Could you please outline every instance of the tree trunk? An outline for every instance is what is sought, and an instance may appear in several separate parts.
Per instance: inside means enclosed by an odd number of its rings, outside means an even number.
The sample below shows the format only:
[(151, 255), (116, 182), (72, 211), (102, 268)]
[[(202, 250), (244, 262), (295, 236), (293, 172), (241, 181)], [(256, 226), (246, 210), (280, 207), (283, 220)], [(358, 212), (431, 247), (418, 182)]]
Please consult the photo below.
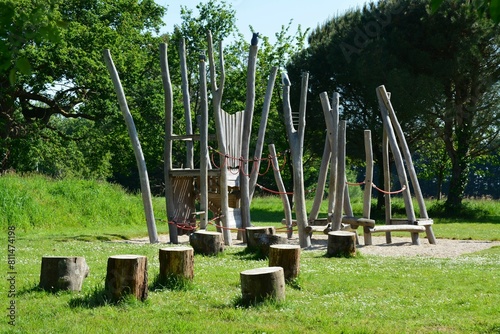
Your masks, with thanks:
[(45, 256), (42, 258), (40, 280), (40, 288), (50, 291), (66, 290), (75, 291), (81, 291), (83, 280), (88, 276), (89, 268), (84, 257), (67, 257)]
[(191, 281), (194, 276), (194, 248), (178, 246), (180, 247), (173, 247), (163, 248), (159, 250), (159, 262), (160, 264), (159, 281), (164, 283), (170, 276)]
[(139, 300), (143, 301), (147, 299), (148, 293), (147, 256), (131, 255), (117, 255), (108, 258), (106, 279), (105, 280), (105, 290), (108, 297), (112, 302), (116, 302), (129, 294), (133, 295)]
[(269, 267), (275, 266), (282, 267), (284, 271), (284, 276), (286, 281), (288, 281), (298, 277), (300, 270), (300, 254), (301, 250), (299, 245), (281, 244), (271, 245), (269, 251)]
[(342, 257), (350, 257), (356, 255), (356, 234), (352, 232), (344, 231), (333, 231), (328, 233), (327, 256)]
[(445, 205), (447, 212), (453, 213), (457, 213), (457, 210), (460, 210), (462, 205), (462, 200), (464, 196), (465, 188), (467, 184), (469, 164), (465, 157), (456, 156), (458, 157), (452, 161), (452, 173), (450, 182), (450, 186), (447, 199)]
[(193, 247), (195, 254), (210, 255), (217, 255), (224, 251), (224, 244), (223, 240), (222, 233), (218, 232), (212, 232), (204, 230), (200, 230), (195, 232), (190, 235), (190, 245)]
[(263, 268), (259, 268), (247, 270), (240, 273), (240, 278), (242, 295), (242, 299), (244, 303), (260, 302), (269, 298), (278, 301), (284, 301), (285, 297), (285, 284), (283, 267), (264, 267)]

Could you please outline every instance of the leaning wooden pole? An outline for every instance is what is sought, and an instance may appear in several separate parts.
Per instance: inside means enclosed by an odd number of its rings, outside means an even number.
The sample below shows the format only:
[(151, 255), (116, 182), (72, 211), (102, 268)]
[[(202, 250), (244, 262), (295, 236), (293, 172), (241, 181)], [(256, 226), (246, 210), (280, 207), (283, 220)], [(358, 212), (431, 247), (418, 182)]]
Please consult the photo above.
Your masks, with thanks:
[(160, 46), (160, 63), (164, 93), (165, 115), (165, 119), (164, 158), (164, 173), (165, 193), (166, 203), (167, 219), (169, 223), (169, 239), (171, 243), (178, 244), (178, 234), (177, 227), (174, 221), (175, 217), (173, 215), (175, 211), (173, 196), (173, 187), (170, 175), (172, 168), (172, 146), (173, 124), (173, 97), (172, 86), (169, 72), (168, 59), (167, 44), (163, 43)]
[(290, 204), (283, 181), (282, 180), (274, 144), (270, 144), (268, 147), (271, 156), (273, 169), (275, 178), (278, 188), (284, 209), (285, 220), (287, 229), (287, 237), (292, 239), (293, 232), (292, 217), (292, 213)]
[(315, 192), (315, 195), (312, 206), (310, 211), (308, 220), (309, 224), (313, 223), (318, 217), (320, 208), (324, 195), (325, 188), (328, 170), (329, 165), (331, 156), (331, 151), (329, 139), (327, 133), (325, 140), (324, 149), (318, 177), (318, 180)]
[(146, 218), (150, 243), (158, 243), (158, 238), (152, 203), (151, 194), (148, 175), (145, 160), (132, 116), (128, 107), (124, 91), (120, 81), (118, 72), (113, 62), (109, 49), (104, 49), (104, 59), (118, 97), (119, 105), (125, 121), (132, 144), (139, 172), (142, 197)]
[(299, 241), (301, 248), (306, 248), (311, 246), (311, 236), (307, 228), (308, 226), (307, 215), (305, 201), (305, 194), (303, 174), (303, 144), (305, 128), (305, 117), (307, 97), (308, 83), (309, 74), (306, 71), (302, 76), (302, 81), (300, 98), (299, 117), (298, 129), (294, 128), (292, 116), (292, 110), (290, 100), (290, 82), (286, 73), (283, 73), (283, 103), (285, 123), (287, 134), (289, 140), (293, 171), (294, 195), (295, 210), (299, 237)]
[(260, 158), (262, 154), (265, 136), (273, 91), (274, 89), (277, 72), (277, 67), (273, 67), (269, 76), (268, 83), (264, 100), (264, 104), (262, 109), (261, 120), (256, 144), (254, 154), (255, 159), (253, 167), (250, 175), (249, 186), (249, 199), (251, 203), (253, 197), (255, 188), (259, 174), (260, 164)]
[(218, 82), (216, 79), (216, 73), (213, 46), (212, 35), (210, 31), (207, 31), (207, 36), (208, 52), (211, 87), (213, 99), (212, 102), (218, 145), (218, 149), (220, 153), (220, 160), (219, 164), (220, 168), (219, 184), (220, 194), (220, 203), (221, 207), (220, 218), (223, 227), (223, 236), (225, 245), (231, 246), (232, 242), (231, 232), (229, 229), (227, 218), (229, 210), (228, 198), (227, 175), (227, 156), (228, 152), (225, 138), (226, 136), (224, 128), (222, 125), (222, 110), (221, 106), (224, 88), (225, 78), (224, 60), (223, 53), (222, 43), (219, 41), (219, 64), (220, 74)]
[[(390, 147), (393, 154), (398, 174), (398, 176), (401, 186), (405, 188), (402, 194), (404, 200), (407, 217), (409, 222), (413, 223), (417, 221), (413, 207), (407, 176), (404, 165), (403, 159), (399, 149), (397, 140), (392, 123), (391, 122), (386, 104), (383, 96), (387, 96), (384, 85), (377, 87), (377, 95), (381, 112), (382, 118), (388, 137)], [(413, 244), (418, 244), (418, 233), (412, 233), (412, 238)]]
[(246, 90), (246, 103), (244, 115), (241, 146), (240, 177), (241, 207), (241, 222), (243, 230), (247, 227), (251, 226), (250, 207), (250, 196), (249, 171), (248, 164), (250, 139), (253, 119), (255, 100), (255, 87), (256, 65), (258, 49), (258, 34), (254, 33), (251, 42), (248, 59)]
[(412, 183), (414, 193), (418, 203), (420, 211), (420, 218), (429, 218), (423, 196), (417, 176), (414, 166), (409, 148), (402, 129), (400, 125), (391, 102), (386, 91), (384, 86), (381, 86), (380, 89), (382, 93), (381, 96), (385, 106), (388, 111), (391, 120), (403, 154), (410, 179)]

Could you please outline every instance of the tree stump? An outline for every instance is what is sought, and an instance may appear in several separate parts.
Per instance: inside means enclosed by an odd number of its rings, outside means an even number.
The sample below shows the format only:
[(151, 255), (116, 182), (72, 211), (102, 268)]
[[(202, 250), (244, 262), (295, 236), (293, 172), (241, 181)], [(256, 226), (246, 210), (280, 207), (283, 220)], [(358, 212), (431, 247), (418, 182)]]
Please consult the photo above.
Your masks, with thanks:
[(344, 231), (334, 231), (328, 233), (327, 256), (344, 257), (350, 257), (356, 255), (356, 234), (352, 232)]
[(240, 273), (240, 277), (242, 296), (242, 301), (245, 303), (260, 302), (266, 299), (273, 299), (277, 301), (281, 301), (285, 300), (285, 287), (284, 272), (282, 267), (264, 267), (247, 270)]
[(284, 271), (284, 275), (285, 281), (289, 281), (295, 278), (297, 278), (300, 270), (300, 254), (301, 250), (299, 245), (281, 244), (277, 244), (275, 245), (271, 245), (269, 249), (269, 266), (271, 267), (275, 266), (282, 267)]
[(210, 255), (217, 255), (224, 251), (224, 244), (223, 240), (222, 233), (218, 232), (212, 232), (204, 230), (200, 230), (195, 232), (190, 235), (190, 244), (193, 248), (195, 254)]
[(39, 285), (42, 289), (50, 291), (66, 290), (75, 291), (80, 291), (82, 287), (83, 281), (88, 275), (89, 269), (84, 257), (68, 257), (44, 256), (42, 258), (40, 279), (40, 283)]
[(189, 247), (177, 246), (179, 247), (172, 247), (159, 249), (159, 262), (160, 266), (159, 279), (160, 283), (165, 283), (168, 277), (172, 277), (191, 281), (194, 276), (194, 252), (193, 248)]
[(263, 235), (275, 235), (275, 229), (272, 225), (268, 227), (247, 227), (246, 229), (247, 245), (247, 249), (250, 251), (258, 251), (260, 247), (259, 244), (259, 238)]
[(127, 295), (130, 294), (134, 296), (139, 300), (143, 301), (147, 299), (148, 293), (147, 257), (138, 255), (116, 255), (108, 258), (106, 279), (105, 280), (105, 292), (112, 302), (117, 302)]
[(257, 240), (257, 252), (264, 258), (268, 257), (269, 255), (270, 247), (271, 245), (282, 244), (287, 244), (289, 240), (285, 237), (280, 236), (271, 234), (260, 234), (260, 235)]

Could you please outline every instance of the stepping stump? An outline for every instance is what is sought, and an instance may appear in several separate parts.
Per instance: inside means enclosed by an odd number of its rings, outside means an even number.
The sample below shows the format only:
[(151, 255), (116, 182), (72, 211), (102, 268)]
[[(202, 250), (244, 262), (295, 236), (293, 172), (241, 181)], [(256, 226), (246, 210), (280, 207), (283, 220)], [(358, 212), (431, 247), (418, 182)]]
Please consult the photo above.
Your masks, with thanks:
[(247, 270), (240, 273), (240, 278), (243, 303), (261, 302), (267, 299), (273, 299), (277, 301), (285, 301), (285, 287), (284, 272), (282, 267), (264, 267)]
[(88, 275), (89, 269), (84, 257), (69, 257), (47, 256), (42, 257), (40, 280), (40, 284), (39, 285), (42, 289), (50, 291), (66, 290), (75, 291), (80, 291), (82, 287), (83, 281)]
[(160, 283), (165, 283), (168, 277), (174, 277), (177, 279), (187, 280), (191, 281), (194, 276), (194, 250), (190, 247), (179, 246), (177, 247), (171, 247), (159, 249), (159, 262), (160, 266), (159, 279)]
[(269, 266), (271, 267), (275, 266), (283, 268), (285, 281), (289, 281), (295, 278), (297, 278), (300, 270), (300, 255), (301, 249), (299, 245), (281, 244), (277, 244), (275, 245), (271, 245), (269, 249)]
[(105, 280), (105, 292), (112, 302), (117, 302), (127, 295), (130, 294), (134, 296), (139, 300), (143, 301), (147, 299), (148, 293), (147, 257), (138, 255), (116, 255), (108, 258), (106, 279)]
[(264, 258), (269, 256), (269, 246), (276, 244), (287, 244), (289, 240), (285, 237), (279, 236), (275, 234), (275, 229), (272, 225), (271, 227), (249, 227), (246, 229), (247, 239), (247, 250), (257, 252)]
[(190, 244), (193, 248), (195, 254), (210, 255), (217, 255), (224, 251), (224, 246), (222, 233), (218, 232), (212, 232), (204, 230), (200, 230), (195, 232), (190, 235)]
[(351, 257), (356, 255), (356, 234), (352, 232), (344, 231), (334, 231), (328, 233), (327, 256), (342, 257)]

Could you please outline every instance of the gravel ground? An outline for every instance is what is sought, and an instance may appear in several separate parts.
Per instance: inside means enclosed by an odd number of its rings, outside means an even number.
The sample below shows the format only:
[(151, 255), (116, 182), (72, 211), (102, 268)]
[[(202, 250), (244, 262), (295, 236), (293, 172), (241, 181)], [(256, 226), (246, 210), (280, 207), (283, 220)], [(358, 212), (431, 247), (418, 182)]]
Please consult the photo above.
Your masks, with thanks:
[[(359, 238), (360, 245), (357, 246), (357, 250), (364, 255), (389, 256), (395, 257), (400, 256), (413, 256), (443, 258), (450, 258), (487, 249), (496, 246), (500, 246), (500, 241), (455, 240), (447, 239), (437, 239), (437, 244), (430, 244), (426, 238), (420, 238), (420, 245), (412, 245), (410, 235), (406, 238), (402, 237), (392, 237), (392, 244), (387, 244), (384, 236), (372, 236), (373, 245), (365, 246), (362, 235)], [(326, 252), (328, 236), (323, 234), (314, 234), (312, 238), (312, 246), (304, 250), (318, 250)], [(133, 243), (145, 243), (149, 242), (149, 238), (141, 238), (125, 241)], [(246, 245), (236, 238), (236, 234), (233, 234), (233, 246), (241, 247)], [(185, 235), (179, 237), (179, 244), (189, 244), (189, 237)], [(169, 243), (169, 238), (168, 234), (159, 236), (160, 243)], [(291, 244), (298, 244), (299, 242), (297, 233), (293, 238), (287, 241)]]

